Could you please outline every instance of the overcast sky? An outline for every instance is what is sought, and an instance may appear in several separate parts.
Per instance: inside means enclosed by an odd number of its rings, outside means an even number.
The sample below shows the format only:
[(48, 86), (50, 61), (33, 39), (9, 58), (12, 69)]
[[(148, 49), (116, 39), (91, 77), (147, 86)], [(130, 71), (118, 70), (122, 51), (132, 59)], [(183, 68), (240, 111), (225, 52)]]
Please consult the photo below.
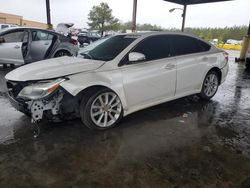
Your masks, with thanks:
[[(250, 18), (250, 0), (233, 0), (235, 1), (230, 1), (197, 5), (190, 5), (187, 10), (186, 27), (221, 27), (239, 25), (248, 25)], [(61, 22), (70, 22), (75, 23), (75, 26), (82, 28), (87, 27), (87, 19), (89, 11), (94, 5), (98, 5), (102, 2), (107, 2), (113, 11), (113, 15), (124, 22), (132, 20), (132, 10), (133, 0), (50, 0), (51, 4), (51, 14), (52, 24), (56, 25)], [(169, 13), (169, 9), (182, 6), (160, 0), (138, 0), (137, 23), (148, 23), (160, 25), (161, 27), (168, 28), (176, 27), (177, 28), (181, 28), (181, 10), (177, 10), (172, 13)], [(45, 0), (0, 0), (0, 12), (2, 12), (20, 15), (27, 19), (43, 22), (46, 22), (46, 15)]]

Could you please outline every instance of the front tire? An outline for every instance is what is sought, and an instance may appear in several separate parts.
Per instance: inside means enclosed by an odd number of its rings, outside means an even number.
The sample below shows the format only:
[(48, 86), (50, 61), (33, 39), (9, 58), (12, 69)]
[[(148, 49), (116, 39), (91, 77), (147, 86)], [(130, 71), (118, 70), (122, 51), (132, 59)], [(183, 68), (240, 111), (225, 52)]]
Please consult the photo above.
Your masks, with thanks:
[(202, 88), (200, 95), (201, 99), (208, 100), (210, 100), (216, 93), (218, 89), (219, 85), (219, 76), (217, 72), (215, 71), (212, 71), (208, 72), (204, 80)]
[(103, 90), (98, 91), (89, 97), (83, 96), (83, 98), (80, 105), (80, 113), (82, 122), (89, 128), (91, 129), (98, 130), (105, 130), (114, 127), (120, 121), (123, 116), (123, 109), (121, 101), (117, 94), (110, 90), (106, 89), (101, 89)]

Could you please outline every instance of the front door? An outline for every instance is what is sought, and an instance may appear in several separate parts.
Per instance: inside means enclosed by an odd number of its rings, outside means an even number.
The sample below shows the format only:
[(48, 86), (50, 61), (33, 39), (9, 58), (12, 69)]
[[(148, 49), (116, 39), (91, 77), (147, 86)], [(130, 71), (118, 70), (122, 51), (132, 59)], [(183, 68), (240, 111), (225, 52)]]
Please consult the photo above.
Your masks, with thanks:
[(154, 36), (146, 39), (139, 43), (132, 51), (142, 53), (145, 55), (146, 59), (145, 61), (136, 63), (130, 62), (123, 66), (122, 71), (124, 88), (127, 101), (128, 107), (134, 109), (150, 105), (174, 96), (175, 92), (176, 78), (176, 61), (174, 57), (171, 57), (170, 48), (168, 38), (165, 34), (161, 36)]

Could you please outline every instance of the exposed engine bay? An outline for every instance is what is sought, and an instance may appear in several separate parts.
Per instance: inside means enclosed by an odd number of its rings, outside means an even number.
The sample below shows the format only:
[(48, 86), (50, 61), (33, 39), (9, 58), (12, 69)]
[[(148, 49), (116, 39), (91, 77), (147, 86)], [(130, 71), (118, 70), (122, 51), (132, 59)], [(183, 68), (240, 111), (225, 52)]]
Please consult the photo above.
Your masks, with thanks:
[(30, 109), (32, 119), (30, 120), (35, 123), (40, 121), (41, 120), (42, 120), (44, 112), (46, 111), (50, 111), (53, 116), (51, 117), (56, 117), (59, 113), (59, 108), (61, 104), (61, 100), (63, 99), (63, 95), (62, 91), (58, 91), (57, 93), (52, 96), (52, 97), (47, 99), (43, 99), (39, 100), (26, 102), (28, 105), (28, 109)]

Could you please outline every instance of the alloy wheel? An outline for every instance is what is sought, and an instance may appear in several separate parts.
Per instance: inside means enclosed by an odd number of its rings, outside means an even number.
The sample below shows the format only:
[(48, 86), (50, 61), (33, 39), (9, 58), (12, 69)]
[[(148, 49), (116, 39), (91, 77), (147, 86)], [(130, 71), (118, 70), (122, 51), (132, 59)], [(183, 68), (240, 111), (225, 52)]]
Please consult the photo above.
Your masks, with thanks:
[(213, 96), (216, 92), (218, 87), (218, 79), (217, 75), (216, 75), (212, 73), (208, 75), (205, 80), (204, 85), (204, 92), (207, 97), (209, 97)]
[(121, 102), (119, 98), (115, 93), (111, 92), (106, 92), (102, 93), (95, 98), (91, 105), (90, 111), (90, 115), (92, 120), (95, 124), (97, 126), (102, 128), (112, 126), (119, 118), (122, 112), (122, 106)]

